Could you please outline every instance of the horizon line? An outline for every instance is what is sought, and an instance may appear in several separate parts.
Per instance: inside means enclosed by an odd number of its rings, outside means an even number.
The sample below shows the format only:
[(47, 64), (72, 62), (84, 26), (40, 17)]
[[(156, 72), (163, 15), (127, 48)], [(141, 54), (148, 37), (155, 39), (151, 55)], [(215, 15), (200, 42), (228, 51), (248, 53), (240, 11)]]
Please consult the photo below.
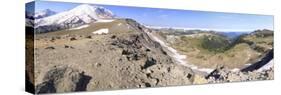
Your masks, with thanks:
[[(267, 28), (255, 29), (223, 29), (209, 28), (197, 28), (183, 27), (175, 27), (163, 26), (165, 27), (159, 26), (157, 26), (143, 25), (150, 28), (161, 29), (166, 28), (167, 29), (172, 28), (170, 29), (175, 29), (190, 30), (197, 30), (210, 31), (225, 32), (252, 32), (258, 30), (263, 30)], [(269, 30), (274, 31), (274, 29), (266, 29)]]

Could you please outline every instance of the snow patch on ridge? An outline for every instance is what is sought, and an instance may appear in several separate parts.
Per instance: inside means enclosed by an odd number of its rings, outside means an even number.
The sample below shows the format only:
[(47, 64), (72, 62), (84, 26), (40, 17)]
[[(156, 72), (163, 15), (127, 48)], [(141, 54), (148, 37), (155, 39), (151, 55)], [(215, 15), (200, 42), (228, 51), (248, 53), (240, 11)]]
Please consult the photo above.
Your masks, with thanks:
[(69, 29), (70, 30), (77, 30), (89, 27), (89, 25), (85, 24), (87, 25), (84, 25), (77, 27)]
[(237, 72), (241, 70), (237, 68), (236, 68), (235, 68), (230, 71), (235, 72)]
[(98, 20), (94, 23), (109, 23), (114, 21), (116, 20), (111, 19), (109, 20)]
[(177, 52), (178, 51), (173, 48), (169, 46), (164, 42), (157, 37), (152, 34), (153, 33), (147, 32), (146, 32), (148, 35), (149, 36), (155, 41), (159, 43), (161, 46), (165, 48), (169, 51), (168, 54), (170, 56), (178, 63), (185, 66), (189, 67), (194, 70), (203, 71), (201, 72), (212, 73), (210, 72), (214, 71), (214, 69), (204, 68), (198, 68), (198, 67), (194, 65), (188, 64), (188, 62), (186, 62), (186, 55), (182, 55)]
[(109, 33), (109, 30), (106, 28), (102, 28), (104, 29), (100, 29), (91, 33), (95, 34), (105, 34)]

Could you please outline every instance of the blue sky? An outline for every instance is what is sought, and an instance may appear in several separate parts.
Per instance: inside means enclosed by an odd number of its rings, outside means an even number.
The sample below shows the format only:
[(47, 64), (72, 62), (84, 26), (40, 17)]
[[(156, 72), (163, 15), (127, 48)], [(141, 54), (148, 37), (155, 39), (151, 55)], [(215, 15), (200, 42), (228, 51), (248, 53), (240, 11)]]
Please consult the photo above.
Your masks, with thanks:
[[(273, 30), (273, 16), (267, 15), (261, 15), (241, 14), (229, 13), (211, 12), (197, 11), (183, 10), (161, 9), (154, 8), (132, 7), (121, 6), (103, 5), (98, 5), (106, 8), (110, 10), (116, 15), (119, 17), (126, 18), (131, 18), (137, 20), (137, 21), (146, 25), (152, 26), (169, 27), (181, 27), (188, 28), (211, 29), (217, 30), (236, 31), (250, 31), (258, 29), (269, 29)], [(54, 2), (44, 1), (37, 1), (36, 4), (36, 11), (38, 11), (46, 9), (50, 9), (57, 12), (60, 12), (69, 10), (81, 4), (73, 3)]]

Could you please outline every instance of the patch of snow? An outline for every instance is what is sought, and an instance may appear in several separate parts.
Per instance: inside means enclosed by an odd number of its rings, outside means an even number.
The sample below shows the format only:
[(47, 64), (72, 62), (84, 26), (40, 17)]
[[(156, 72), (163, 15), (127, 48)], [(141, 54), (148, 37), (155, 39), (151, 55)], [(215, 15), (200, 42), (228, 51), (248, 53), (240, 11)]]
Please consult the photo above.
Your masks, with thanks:
[(100, 29), (91, 33), (95, 34), (105, 34), (109, 33), (109, 30), (106, 28), (102, 28), (104, 29)]
[(253, 64), (250, 63), (246, 63), (248, 64), (245, 64), (245, 66), (249, 66)]
[(235, 72), (237, 72), (241, 70), (237, 68), (236, 68), (235, 68), (230, 71)]
[(214, 71), (214, 69), (205, 68), (201, 68), (196, 70), (198, 70), (198, 71), (210, 73)]
[(84, 25), (77, 27), (69, 29), (70, 30), (77, 30), (89, 27), (89, 25), (85, 24), (87, 25)]
[(183, 60), (187, 57), (184, 55), (182, 55), (177, 52), (177, 50), (173, 49), (175, 48), (169, 47), (169, 46), (164, 43), (166, 42), (164, 42), (155, 36), (151, 33), (150, 32), (146, 32), (154, 41), (158, 42), (158, 43), (169, 51), (170, 51), (170, 52), (172, 56), (170, 57), (172, 57), (179, 63), (183, 65), (186, 64), (185, 60)]
[(126, 24), (128, 29), (131, 29), (130, 25), (128, 24)]
[(99, 19), (101, 20), (98, 20), (94, 23), (107, 23), (115, 21), (115, 20), (110, 19), (112, 20), (105, 20)]
[(150, 37), (155, 41), (159, 43), (162, 47), (166, 48), (169, 52), (168, 53), (169, 56), (173, 58), (176, 62), (180, 64), (191, 68), (191, 69), (203, 72), (211, 73), (214, 69), (204, 68), (198, 68), (197, 66), (189, 64), (185, 61), (186, 59), (186, 55), (182, 55), (177, 52), (178, 51), (173, 48), (169, 46), (164, 42), (157, 37), (152, 34), (153, 33), (147, 32), (146, 32), (148, 35)]

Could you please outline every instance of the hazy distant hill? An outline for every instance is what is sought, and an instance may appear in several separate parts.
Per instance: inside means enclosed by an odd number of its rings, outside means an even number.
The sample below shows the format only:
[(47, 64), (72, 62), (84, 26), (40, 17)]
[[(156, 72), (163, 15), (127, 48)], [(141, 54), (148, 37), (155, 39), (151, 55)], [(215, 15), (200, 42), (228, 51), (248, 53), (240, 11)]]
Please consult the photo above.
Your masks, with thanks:
[(226, 36), (230, 38), (230, 39), (234, 39), (240, 36), (241, 35), (250, 33), (248, 32), (218, 32), (218, 33)]

